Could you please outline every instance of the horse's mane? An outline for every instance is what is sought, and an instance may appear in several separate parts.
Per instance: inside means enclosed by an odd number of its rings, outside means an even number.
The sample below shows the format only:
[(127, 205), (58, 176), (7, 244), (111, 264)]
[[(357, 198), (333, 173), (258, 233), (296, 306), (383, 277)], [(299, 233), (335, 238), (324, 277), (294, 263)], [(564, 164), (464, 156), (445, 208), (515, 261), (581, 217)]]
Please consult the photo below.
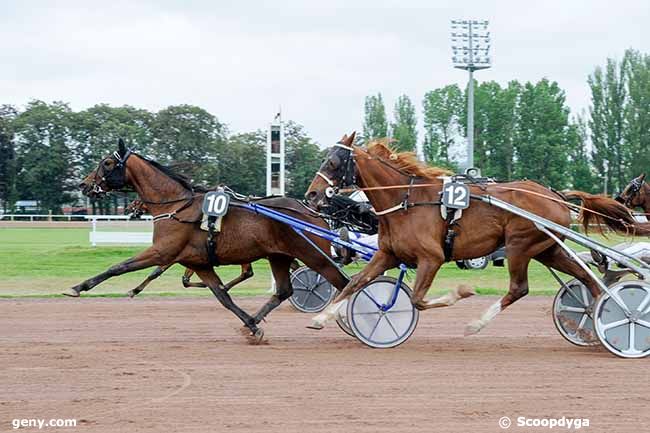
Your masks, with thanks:
[(368, 153), (372, 155), (383, 159), (389, 162), (397, 168), (407, 173), (412, 175), (429, 179), (435, 181), (440, 181), (439, 176), (451, 175), (453, 173), (445, 168), (429, 166), (425, 163), (418, 160), (415, 152), (397, 152), (389, 146), (387, 138), (369, 142), (367, 146)]
[(192, 183), (191, 179), (187, 176), (178, 172), (173, 166), (168, 166), (161, 164), (156, 161), (143, 156), (139, 154), (135, 154), (139, 157), (175, 181), (181, 184), (185, 188), (191, 191), (200, 192), (206, 192), (210, 190), (204, 186)]

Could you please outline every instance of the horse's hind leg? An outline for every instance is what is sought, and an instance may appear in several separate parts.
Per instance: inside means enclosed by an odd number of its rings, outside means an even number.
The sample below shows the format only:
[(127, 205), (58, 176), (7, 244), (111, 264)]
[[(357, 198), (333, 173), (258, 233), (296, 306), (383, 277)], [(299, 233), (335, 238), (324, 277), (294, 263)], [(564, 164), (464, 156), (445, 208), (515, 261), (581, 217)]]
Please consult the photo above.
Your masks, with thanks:
[(250, 331), (255, 343), (261, 341), (263, 337), (263, 333), (262, 329), (257, 327), (255, 319), (234, 303), (234, 302), (228, 293), (223, 289), (223, 285), (221, 281), (214, 271), (214, 269), (210, 267), (211, 268), (196, 269), (196, 273), (207, 285), (211, 291), (223, 306), (235, 314), (244, 324)]
[(479, 319), (470, 322), (466, 327), (465, 332), (465, 336), (471, 335), (477, 333), (491, 321), (504, 309), (526, 295), (529, 289), (527, 272), (530, 261), (530, 257), (517, 254), (508, 255), (508, 265), (510, 277), (509, 290), (507, 294), (488, 308)]
[(293, 291), (290, 279), (290, 267), (293, 257), (279, 255), (269, 256), (269, 260), (276, 286), (276, 291), (264, 305), (259, 310), (254, 316), (256, 323), (260, 323), (269, 313), (292, 295)]
[(187, 268), (186, 269), (183, 276), (182, 277), (182, 283), (184, 288), (188, 288), (193, 287), (203, 288), (207, 287), (207, 285), (201, 282), (196, 282), (194, 283), (190, 281), (191, 277), (194, 273), (193, 269)]
[(251, 263), (241, 264), (241, 274), (237, 277), (229, 282), (225, 284), (224, 288), (227, 292), (236, 285), (250, 278), (254, 275), (253, 269)]
[(135, 288), (126, 293), (131, 298), (137, 295), (152, 281), (156, 279), (165, 272), (168, 268), (172, 266), (172, 264), (167, 264), (169, 265), (160, 266), (155, 269), (142, 283)]

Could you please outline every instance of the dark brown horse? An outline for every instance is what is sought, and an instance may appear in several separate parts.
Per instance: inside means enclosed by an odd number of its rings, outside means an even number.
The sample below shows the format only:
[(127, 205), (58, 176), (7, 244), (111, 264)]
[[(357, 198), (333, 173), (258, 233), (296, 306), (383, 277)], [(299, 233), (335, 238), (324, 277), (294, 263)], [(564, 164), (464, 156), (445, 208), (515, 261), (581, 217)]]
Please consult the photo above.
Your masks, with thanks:
[(633, 210), (639, 208), (643, 209), (646, 216), (650, 217), (650, 185), (645, 181), (646, 177), (646, 173), (644, 173), (633, 179), (615, 199), (629, 208)]
[[(83, 291), (87, 291), (109, 278), (153, 266), (161, 266), (177, 263), (194, 270), (221, 303), (239, 317), (257, 342), (262, 338), (263, 332), (257, 325), (272, 310), (291, 295), (290, 265), (296, 257), (311, 268), (316, 270), (334, 286), (340, 289), (348, 282), (338, 268), (332, 264), (289, 226), (237, 206), (232, 203), (228, 213), (223, 217), (222, 230), (218, 235), (215, 253), (220, 264), (245, 264), (267, 257), (277, 285), (277, 291), (255, 315), (251, 316), (235, 304), (214, 271), (206, 246), (207, 235), (200, 227), (202, 213), (201, 206), (204, 193), (197, 187), (190, 184), (186, 178), (153, 161), (131, 152), (120, 139), (118, 150), (100, 161), (98, 167), (89, 174), (80, 185), (82, 192), (91, 197), (101, 195), (109, 191), (121, 190), (131, 187), (147, 205), (154, 219), (153, 245), (138, 255), (111, 267), (106, 271), (71, 288), (65, 295), (76, 297)], [(327, 227), (327, 223), (317, 216), (309, 214), (298, 201), (286, 198), (269, 198), (258, 202), (322, 227)], [(324, 251), (329, 253), (331, 243), (309, 234), (310, 239)]]
[[(418, 310), (451, 305), (470, 294), (466, 291), (456, 290), (438, 299), (426, 300), (425, 296), (440, 266), (447, 260), (470, 259), (486, 255), (505, 245), (510, 277), (509, 291), (502, 299), (494, 304), (477, 320), (470, 322), (466, 329), (466, 335), (476, 333), (490, 322), (498, 313), (528, 293), (528, 267), (531, 259), (535, 259), (547, 266), (576, 277), (588, 286), (595, 298), (599, 294), (599, 288), (579, 265), (568, 257), (564, 250), (542, 232), (530, 221), (480, 201), (472, 201), (471, 206), (463, 211), (462, 217), (453, 228), (455, 239), (452, 253), (446, 257), (443, 245), (448, 229), (446, 220), (442, 218), (439, 203), (443, 182), (439, 177), (448, 174), (445, 170), (427, 166), (417, 160), (413, 153), (397, 153), (381, 142), (370, 143), (366, 150), (354, 145), (354, 133), (331, 149), (305, 196), (314, 207), (325, 206), (333, 189), (354, 184), (366, 188), (365, 192), (379, 216), (379, 250), (361, 273), (355, 275), (331, 306), (314, 318), (312, 327), (319, 328), (335, 315), (343, 300), (386, 270), (404, 263), (418, 268), (411, 302)], [(473, 185), (469, 187), (472, 194), (491, 195), (564, 226), (569, 226), (571, 220), (569, 208), (558, 194), (529, 180), (497, 184)], [(621, 205), (610, 199), (608, 204)]]

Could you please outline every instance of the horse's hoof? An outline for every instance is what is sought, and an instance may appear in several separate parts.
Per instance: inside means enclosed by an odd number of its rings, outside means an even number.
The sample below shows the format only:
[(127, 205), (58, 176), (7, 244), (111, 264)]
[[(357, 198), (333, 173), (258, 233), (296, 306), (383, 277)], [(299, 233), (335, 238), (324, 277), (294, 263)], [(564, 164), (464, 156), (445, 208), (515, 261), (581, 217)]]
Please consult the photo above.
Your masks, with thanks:
[(320, 330), (324, 328), (324, 325), (319, 322), (314, 321), (310, 324), (305, 327), (309, 329)]
[(128, 297), (131, 298), (135, 298), (133, 297), (137, 294), (133, 291), (135, 290), (131, 290), (127, 292)]
[(465, 337), (473, 335), (478, 333), (482, 328), (482, 325), (478, 319), (467, 324), (465, 328), (464, 335)]
[(460, 299), (468, 298), (477, 294), (475, 290), (469, 286), (464, 284), (462, 284), (457, 287), (456, 291)]
[(76, 290), (71, 288), (63, 292), (62, 291), (62, 295), (70, 297), (75, 297), (75, 298), (80, 296), (80, 292), (76, 291)]
[(257, 330), (252, 334), (249, 333), (247, 337), (249, 344), (254, 345), (259, 345), (268, 343), (264, 339), (264, 332), (262, 328), (257, 328)]

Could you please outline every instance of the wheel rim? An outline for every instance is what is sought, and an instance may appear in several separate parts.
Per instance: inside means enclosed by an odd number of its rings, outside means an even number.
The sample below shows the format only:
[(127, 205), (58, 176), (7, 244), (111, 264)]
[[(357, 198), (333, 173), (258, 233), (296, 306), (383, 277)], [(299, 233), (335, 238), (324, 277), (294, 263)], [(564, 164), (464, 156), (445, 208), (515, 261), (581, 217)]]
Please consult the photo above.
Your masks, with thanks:
[(313, 313), (321, 311), (330, 303), (335, 294), (335, 290), (331, 284), (323, 277), (313, 270), (307, 267), (302, 267), (292, 273), (291, 278), (293, 293), (290, 299), (291, 304), (297, 309), (302, 312), (309, 313)]
[[(602, 344), (611, 352), (618, 356), (625, 358), (640, 358), (650, 355), (650, 284), (643, 281), (624, 281), (611, 286), (608, 294), (603, 294), (597, 303), (595, 312), (596, 322), (596, 332)], [(612, 297), (617, 299), (628, 308), (631, 314), (629, 315), (619, 306)]]
[(591, 346), (599, 343), (598, 338), (595, 332), (593, 318), (593, 297), (587, 287), (579, 281), (574, 279), (566, 283), (555, 296), (553, 306), (553, 317), (555, 325), (561, 335), (568, 341), (573, 344), (580, 346)]
[(348, 304), (347, 319), (350, 327), (358, 339), (367, 345), (374, 348), (389, 348), (397, 346), (407, 340), (413, 332), (417, 324), (419, 313), (411, 304), (410, 290), (404, 284), (400, 286), (396, 302), (392, 308), (383, 312), (377, 305), (388, 303), (396, 283), (395, 279), (387, 277), (381, 277), (371, 282), (351, 298)]
[(474, 269), (479, 269), (483, 268), (488, 265), (487, 264), (487, 258), (485, 257), (479, 257), (481, 258), (470, 259), (466, 260), (466, 263), (469, 268)]
[(336, 315), (336, 322), (342, 331), (351, 336), (356, 337), (350, 326), (347, 317), (347, 308), (348, 300), (344, 300), (342, 305), (339, 308)]

